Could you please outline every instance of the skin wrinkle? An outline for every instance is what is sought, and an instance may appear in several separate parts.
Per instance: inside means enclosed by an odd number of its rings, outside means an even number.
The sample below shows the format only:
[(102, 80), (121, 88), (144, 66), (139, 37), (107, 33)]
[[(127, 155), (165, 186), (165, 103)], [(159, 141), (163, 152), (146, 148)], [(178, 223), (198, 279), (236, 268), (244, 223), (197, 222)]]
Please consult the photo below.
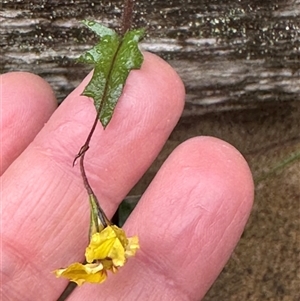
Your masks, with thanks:
[[(74, 187), (74, 183), (81, 181), (74, 175), (68, 172), (64, 169), (52, 158), (48, 162), (48, 156), (42, 152), (38, 152), (35, 156), (32, 161), (27, 162), (28, 168), (25, 169), (25, 174), (30, 173), (30, 169), (34, 168), (35, 172), (42, 177), (45, 171), (38, 168), (39, 162), (47, 162), (46, 170), (49, 174), (53, 173), (55, 176), (51, 179), (55, 180), (58, 185), (60, 184), (59, 178), (68, 179), (67, 183), (72, 183), (72, 187)], [(35, 180), (30, 181), (30, 177), (27, 177), (26, 186), (22, 186), (22, 189), (26, 188), (29, 190), (25, 190), (25, 195), (29, 195), (30, 200), (30, 194), (34, 194), (36, 193), (34, 189), (40, 190), (40, 185), (38, 188), (35, 184)], [(36, 148), (31, 145), (25, 152), (31, 152), (31, 147)], [(63, 185), (63, 191), (67, 191), (68, 187), (65, 185)], [(53, 183), (51, 186), (47, 186), (47, 190), (52, 187), (57, 187)], [(44, 195), (45, 193), (38, 192), (39, 195)], [(18, 168), (18, 166), (15, 167)], [(11, 204), (8, 205), (11, 206)]]
[[(235, 217), (237, 216), (237, 212), (238, 212), (240, 207), (241, 207), (241, 203), (240, 205), (237, 209), (233, 216), (232, 220), (230, 222), (226, 227), (222, 233), (221, 232), (221, 236), (217, 241), (217, 243), (213, 251), (211, 252), (209, 257), (208, 256), (208, 260), (211, 256), (212, 258), (215, 254), (215, 252), (219, 250), (219, 245), (223, 245), (222, 244), (224, 240), (227, 241), (224, 238), (226, 235), (228, 231), (228, 230), (232, 227), (230, 226), (235, 224)], [(229, 233), (232, 233), (232, 231), (230, 232), (229, 230)], [(234, 231), (233, 233), (235, 233)]]
[[(20, 300), (19, 298), (23, 293), (18, 292), (18, 288), (23, 286), (20, 285), (29, 273), (31, 280), (32, 286), (30, 290), (31, 292), (35, 292), (34, 286), (39, 286), (39, 282), (42, 278), (40, 266), (40, 262), (36, 262), (30, 259), (34, 258), (32, 250), (30, 250), (25, 246), (21, 246), (14, 242), (9, 243), (9, 239), (4, 239), (3, 247), (5, 245), (6, 254), (9, 254), (6, 258), (7, 259), (2, 261), (2, 267), (1, 269), (3, 274), (3, 268), (8, 270), (9, 272), (6, 276), (2, 278), (2, 292), (7, 292), (14, 293), (14, 298), (12, 299), (10, 293), (8, 300)], [(16, 278), (12, 277), (14, 272), (18, 277)], [(10, 266), (9, 262), (13, 262), (15, 264)], [(25, 278), (21, 273), (26, 270), (24, 274)], [(5, 263), (9, 263), (7, 267), (5, 267)], [(31, 301), (34, 296), (29, 299), (25, 299)], [(12, 258), (10, 261), (7, 257)], [(43, 298), (43, 295), (38, 297)], [(8, 288), (4, 289), (6, 285)], [(28, 269), (31, 271), (28, 273)], [(10, 280), (13, 279), (13, 282)], [(23, 296), (22, 301), (24, 300)]]
[[(2, 272), (6, 277), (6, 282), (5, 280), (3, 284), (4, 284), (10, 281), (12, 275), (16, 274), (16, 272), (25, 270), (21, 267), (27, 266), (31, 266), (30, 267), (32, 266), (28, 264), (29, 260), (26, 259), (32, 258), (33, 253), (29, 248), (29, 251), (26, 247), (20, 246), (16, 243), (11, 242), (12, 239), (9, 237), (5, 237), (1, 232), (2, 245), (6, 247), (7, 248), (3, 248), (3, 250), (7, 250), (9, 251), (5, 253), (9, 254), (9, 256), (14, 258), (13, 262), (16, 262), (21, 265), (18, 267), (14, 265), (10, 265), (9, 262), (11, 261), (7, 260), (2, 261), (2, 269), (1, 267)], [(22, 250), (22, 252), (19, 251)]]
[[(3, 215), (3, 223), (6, 224), (5, 219), (7, 219), (9, 224), (9, 222), (15, 223), (18, 222), (19, 218), (24, 213), (19, 213), (22, 209), (22, 203), (20, 203), (20, 201), (24, 203), (26, 201), (22, 198), (14, 198), (9, 196), (9, 192), (7, 195), (5, 188), (5, 184), (6, 184), (4, 181), (3, 189), (2, 201)], [(21, 188), (25, 195), (29, 195), (29, 197), (32, 193), (34, 196), (35, 190), (30, 190), (30, 185), (26, 185), (25, 187), (21, 185), (18, 185), (18, 181), (15, 186), (15, 189), (19, 190), (20, 192)], [(8, 219), (7, 215), (6, 217), (8, 210), (6, 210), (7, 206), (12, 207), (15, 209), (10, 211), (13, 211), (11, 215)], [(6, 196), (6, 202), (4, 197), (3, 196)]]
[[(136, 264), (141, 265), (137, 270), (143, 271), (143, 275), (147, 274), (147, 278), (155, 279), (155, 282), (161, 284), (166, 285), (170, 292), (178, 292), (178, 295), (182, 296), (187, 296), (186, 290), (182, 289), (177, 289), (181, 286), (179, 282), (170, 277), (174, 275), (168, 271), (169, 265), (163, 266), (161, 263), (165, 263), (165, 260), (158, 260), (157, 255), (150, 259), (149, 257), (153, 257), (145, 253), (142, 248), (139, 251), (139, 255), (136, 259)], [(164, 300), (165, 294), (161, 294), (161, 290), (160, 292), (160, 300)], [(185, 298), (181, 298), (178, 300), (188, 300)], [(151, 300), (158, 300), (156, 299), (151, 297)], [(158, 265), (157, 262), (161, 262)], [(167, 292), (167, 289), (163, 290)], [(167, 301), (171, 299), (166, 299)], [(151, 273), (151, 276), (148, 274)], [(148, 268), (151, 267), (151, 269)], [(176, 273), (176, 268), (175, 271)]]
[[(151, 139), (147, 139), (146, 143), (144, 143), (144, 151), (137, 156), (134, 153), (134, 146), (137, 140), (143, 140), (145, 141), (144, 137), (149, 137), (148, 132), (152, 133), (154, 130), (157, 136), (164, 131), (159, 129), (157, 125), (153, 131), (153, 129), (145, 131), (145, 127), (141, 127), (141, 131), (135, 128), (130, 133), (126, 135), (123, 140), (127, 140), (127, 144), (125, 146), (122, 150), (122, 154), (118, 152), (110, 153), (110, 157), (116, 154), (116, 161), (119, 161), (120, 156), (125, 152), (127, 155), (127, 160), (122, 159), (117, 165), (120, 172), (118, 176), (118, 186), (122, 186), (122, 182), (128, 184), (125, 186), (134, 186), (138, 180), (140, 178), (141, 174), (134, 176), (129, 184), (128, 180), (128, 175), (126, 170), (130, 170), (132, 164), (131, 161), (134, 157), (135, 164), (141, 170), (145, 170), (150, 167), (150, 162), (154, 160), (157, 155), (157, 153), (153, 150), (157, 147), (155, 143), (155, 137), (153, 136), (154, 141), (151, 141)], [(101, 174), (95, 174), (95, 173), (90, 176), (91, 183), (97, 183), (101, 182)], [(130, 189), (129, 187), (123, 195), (119, 196), (117, 202), (124, 197)], [(90, 161), (86, 166), (87, 170), (89, 165), (94, 163)], [(110, 183), (116, 183), (116, 181), (107, 181)], [(113, 186), (108, 189), (115, 189), (115, 187)], [(145, 157), (149, 158), (145, 161)], [(122, 145), (122, 138), (120, 143)], [(124, 170), (126, 172), (121, 172)]]
[[(140, 260), (134, 263), (140, 266), (135, 268), (135, 270), (144, 271), (138, 275), (138, 280), (144, 279), (144, 283), (155, 283), (155, 290), (152, 289), (151, 286), (147, 287), (143, 287), (143, 290), (141, 291), (142, 295), (141, 295), (143, 299), (133, 299), (136, 300), (178, 300), (174, 299), (174, 295), (179, 295), (179, 300), (188, 300), (179, 290), (177, 293), (177, 284), (169, 277), (167, 275), (166, 269), (161, 267), (153, 272), (151, 265)], [(124, 295), (124, 300), (129, 300), (127, 295), (124, 291), (123, 297)], [(133, 289), (137, 289), (135, 285)]]
[[(195, 199), (193, 196), (194, 193), (197, 197), (198, 195), (197, 190), (198, 186), (194, 185), (196, 186), (191, 187), (191, 189), (189, 191), (188, 196), (187, 194), (188, 199), (192, 200)], [(198, 202), (194, 204), (193, 205), (195, 206), (191, 207), (199, 210), (199, 208), (207, 213), (212, 213), (212, 211), (207, 208), (199, 202)]]
[[(35, 264), (38, 263), (40, 270), (40, 266), (44, 266), (43, 260), (41, 260), (41, 256), (37, 251), (35, 254), (34, 250), (30, 250), (32, 254), (32, 255), (26, 253), (26, 250), (25, 252), (23, 251), (27, 249), (25, 246), (20, 246), (15, 249), (17, 250), (22, 250), (22, 254), (28, 254), (23, 258), (35, 258), (38, 260), (34, 261), (29, 261), (29, 263), (25, 265), (30, 268), (29, 272), (28, 269), (26, 272), (30, 275), (35, 275), (39, 274), (35, 272), (35, 268), (36, 269), (38, 270), (38, 266)], [(66, 252), (67, 253), (64, 255), (68, 255), (68, 256), (63, 256), (63, 258), (60, 258), (62, 262), (67, 262), (65, 261), (70, 260), (69, 256), (68, 254), (72, 254), (70, 252)], [(53, 240), (52, 238), (50, 246), (51, 245), (55, 244), (55, 239)], [(82, 235), (86, 235), (86, 228), (85, 231), (82, 231)], [(40, 280), (35, 283), (37, 283), (43, 278), (42, 276), (37, 278)], [(51, 278), (54, 276), (50, 275), (50, 270), (49, 272), (49, 278)], [(16, 262), (17, 261), (13, 260), (9, 262), (14, 262), (14, 266)], [(46, 243), (44, 246), (46, 250), (47, 248)], [(22, 260), (19, 262), (27, 262), (23, 260)], [(54, 267), (55, 266), (55, 262), (53, 262)], [(13, 279), (13, 276), (9, 278)], [(14, 280), (16, 282), (17, 282), (15, 278)], [(20, 254), (18, 253), (16, 252), (16, 254)], [(23, 269), (19, 269), (17, 270), (21, 270)], [(10, 253), (13, 254), (14, 252)], [(88, 222), (87, 225), (88, 227)], [(50, 260), (51, 262), (51, 257)], [(18, 299), (13, 299), (16, 300)], [(31, 300), (33, 299), (28, 299)]]
[[(65, 131), (70, 132), (66, 129), (69, 127), (69, 129), (77, 128), (76, 132), (77, 132), (76, 136), (79, 136), (86, 131), (88, 127), (81, 124), (76, 125), (75, 120), (70, 120), (58, 125), (56, 128), (49, 130), (49, 137), (51, 137), (46, 146), (43, 142), (41, 145), (40, 140), (38, 135), (33, 143), (33, 146), (38, 152), (43, 154), (60, 168), (65, 170), (67, 166), (68, 171), (70, 171), (74, 159), (81, 146), (80, 144), (76, 150), (74, 141), (71, 146), (71, 148), (69, 144), (65, 144), (62, 140), (62, 135)], [(70, 164), (66, 164), (67, 161)], [(79, 140), (75, 138), (74, 140)]]
[[(54, 170), (57, 175), (57, 169), (59, 169), (61, 173), (60, 177), (66, 179), (64, 178), (69, 178), (67, 188), (64, 184), (62, 187), (64, 188), (65, 194), (63, 192), (62, 199), (62, 203), (64, 198), (68, 199), (67, 190), (71, 187), (77, 186), (77, 188), (81, 190), (83, 186), (78, 163), (73, 167), (72, 164), (72, 160), (69, 160), (70, 164), (69, 168), (65, 168), (65, 166), (62, 166), (55, 156), (49, 156), (49, 154), (41, 147), (37, 147), (33, 146), (39, 153), (45, 157), (46, 161), (49, 159), (51, 162), (48, 163), (49, 167), (54, 169)], [(93, 162), (89, 163), (91, 164), (87, 164), (86, 171), (91, 183), (93, 179), (98, 184), (93, 187), (103, 187), (107, 186), (106, 181), (112, 182), (106, 178), (108, 177), (95, 177), (92, 171), (95, 167), (93, 166)], [(108, 215), (112, 215), (112, 212), (106, 210), (106, 203), (112, 203), (111, 196), (105, 193), (107, 191), (102, 189), (101, 194), (98, 195), (99, 201), (105, 211)], [(81, 199), (86, 201), (88, 209), (88, 201), (86, 192), (82, 190), (81, 195)], [(114, 202), (117, 207), (118, 200)], [(68, 157), (72, 159), (72, 156)], [(86, 160), (88, 161), (88, 157)]]
[[(185, 246), (185, 250), (191, 250), (196, 247), (195, 246), (195, 240), (197, 240), (198, 244), (202, 246), (202, 250), (203, 249), (207, 246), (210, 246), (211, 243), (212, 245), (211, 236), (208, 240), (206, 236), (202, 235), (201, 239), (199, 240), (196, 239), (197, 235), (195, 230), (198, 226), (193, 226), (193, 224), (189, 224), (188, 231), (185, 231), (185, 233), (193, 233), (193, 235), (189, 236), (193, 239), (188, 240), (188, 244)], [(181, 279), (179, 274), (176, 279), (177, 279), (177, 289), (179, 289), (183, 292), (184, 292), (186, 296), (189, 296), (188, 300), (199, 300), (199, 298), (194, 296), (193, 295), (195, 290), (193, 286), (191, 284), (188, 288), (186, 285), (185, 278), (185, 274)], [(187, 255), (188, 254), (186, 258), (184, 256), (185, 260), (181, 263), (181, 267), (188, 269), (188, 266), (192, 266), (197, 262), (209, 261), (210, 256), (206, 257), (206, 259), (204, 259), (204, 252), (200, 252), (194, 257), (188, 251)], [(210, 287), (211, 283), (209, 282), (204, 283), (202, 278), (201, 286), (202, 285), (208, 287)], [(193, 260), (191, 262), (191, 258), (192, 256)], [(214, 263), (212, 262), (209, 264), (211, 265)], [(201, 233), (203, 234), (203, 233), (203, 229)], [(197, 220), (195, 220), (196, 224)], [(198, 219), (198, 223), (199, 225), (199, 221)], [(209, 245), (207, 243), (209, 242)]]
[[(30, 220), (26, 219), (25, 223), (22, 224), (23, 229), (27, 224), (28, 226), (27, 232), (31, 233), (31, 231), (37, 231), (32, 228), (36, 226), (37, 221), (34, 220), (33, 223), (30, 223)], [(56, 213), (51, 210), (43, 210), (44, 214), (43, 216), (46, 221), (45, 214), (50, 214), (52, 215), (48, 217), (52, 219), (53, 221), (54, 217), (55, 219)], [(55, 183), (51, 184), (53, 185), (57, 188), (59, 188), (60, 183), (59, 179), (54, 177), (53, 179), (57, 179), (58, 187)], [(62, 185), (63, 191), (67, 191), (68, 188), (66, 184), (66, 186)], [(59, 204), (66, 204), (64, 201), (63, 197), (62, 200)], [(45, 230), (47, 229), (48, 225), (46, 224), (44, 224)], [(31, 211), (31, 216), (33, 215), (34, 217), (34, 211)], [(38, 229), (39, 232), (42, 231), (42, 227)], [(49, 202), (47, 201), (42, 204), (49, 204)], [(59, 207), (58, 207), (54, 209), (57, 210), (58, 210), (59, 213)], [(38, 218), (40, 215), (41, 214), (37, 214)], [(19, 207), (21, 208), (23, 206), (18, 206), (19, 209)], [(86, 205), (86, 208), (88, 208), (88, 205)], [(23, 202), (25, 201), (26, 203), (26, 200), (23, 200)], [(44, 193), (41, 194), (44, 195)], [(29, 198), (30, 200), (30, 195)], [(73, 202), (72, 204), (74, 204)], [(59, 217), (59, 214), (58, 215)]]
[[(49, 248), (60, 235), (61, 229), (65, 224), (67, 224), (69, 219), (71, 219), (74, 214), (72, 209), (75, 208), (80, 211), (80, 218), (85, 221), (86, 229), (82, 229), (81, 231), (77, 229), (69, 232), (69, 235), (75, 235), (79, 237), (86, 237), (86, 230), (89, 224), (89, 211), (88, 198), (83, 191), (77, 196), (69, 207), (69, 209), (64, 215), (62, 219), (58, 213), (64, 209), (64, 205), (69, 197), (67, 192), (69, 188), (62, 185), (61, 186), (67, 189), (62, 195), (61, 201), (57, 207), (56, 207), (54, 212), (49, 212), (46, 208), (45, 213), (46, 215), (48, 211), (48, 217), (52, 219), (51, 236), (52, 234), (52, 238), (50, 243), (47, 239), (46, 243), (49, 243)], [(71, 187), (72, 183), (68, 183), (68, 187)], [(37, 253), (37, 257), (40, 255)], [(48, 246), (45, 244), (46, 248)], [(59, 245), (59, 242), (56, 244)]]
[[(126, 94), (126, 104), (122, 104), (124, 108), (122, 108), (124, 112), (125, 111), (132, 112), (133, 114), (141, 109), (142, 109), (142, 118), (135, 118), (135, 116), (130, 114), (130, 113), (125, 115), (122, 119), (122, 124), (124, 128), (128, 128), (135, 129), (137, 133), (134, 135), (139, 136), (139, 129), (140, 129), (144, 130), (144, 126), (148, 124), (151, 124), (151, 120), (157, 113), (157, 108), (150, 103), (150, 105), (141, 107), (141, 101), (137, 99), (134, 95), (135, 87), (134, 89), (133, 87), (131, 92)], [(121, 115), (122, 113), (120, 109), (119, 111), (118, 105), (115, 112), (120, 112)], [(130, 135), (130, 131), (126, 133)], [(141, 94), (141, 92), (137, 93)], [(123, 97), (125, 98), (125, 94)]]
[[(196, 191), (202, 190), (201, 186), (199, 186), (198, 182), (194, 183), (190, 181), (188, 187), (188, 189), (186, 184), (184, 194), (186, 197), (185, 203), (182, 203), (183, 208), (179, 211), (176, 207), (172, 206), (172, 204), (180, 203), (180, 199), (170, 198), (174, 201), (168, 202), (170, 205), (165, 205), (175, 209), (169, 210), (168, 214), (169, 218), (176, 221), (176, 223), (180, 223), (181, 227), (177, 229), (180, 231), (175, 236), (180, 236), (185, 228), (191, 226), (189, 225), (203, 216), (204, 213), (205, 217), (209, 211), (207, 209), (203, 212), (201, 203), (199, 200), (199, 193), (196, 193)], [(190, 178), (189, 173), (181, 173), (182, 179)], [(170, 218), (174, 210), (175, 214), (174, 218)], [(183, 182), (179, 179), (176, 181), (176, 185), (178, 180), (179, 183)], [(195, 196), (192, 196), (193, 190), (195, 193)], [(195, 178), (199, 178), (198, 174)], [(172, 230), (171, 233), (174, 233), (174, 230)], [(195, 210), (191, 210), (192, 207)], [(178, 215), (179, 213), (180, 211), (180, 215)], [(188, 190), (188, 192), (185, 191)], [(188, 221), (188, 223), (185, 222)]]
[[(227, 233), (235, 233), (237, 237), (236, 237), (235, 241), (239, 241), (238, 240), (242, 234), (242, 231), (240, 234), (235, 231), (231, 231), (232, 226), (235, 228), (239, 228), (238, 224), (236, 224), (236, 220), (238, 216), (244, 216), (244, 217), (240, 222), (240, 223), (245, 224), (247, 219), (248, 219), (248, 214), (238, 215), (238, 212), (244, 207), (244, 203), (246, 198), (243, 198), (244, 201), (239, 203), (239, 205), (235, 211), (233, 217), (222, 233), (222, 235), (217, 241), (217, 243), (212, 252), (208, 254), (207, 262), (208, 261), (212, 262), (214, 261), (209, 258), (214, 258), (217, 252), (219, 253), (222, 248), (218, 247), (221, 245), (224, 245), (223, 241), (229, 241), (225, 238)], [(234, 250), (235, 246), (232, 246), (232, 250), (228, 250), (227, 260), (225, 260), (224, 265), (230, 257), (233, 250)], [(219, 271), (221, 271), (221, 267), (219, 267)]]
[(148, 253), (150, 252), (145, 252), (141, 245), (138, 256), (136, 256), (135, 260), (139, 263), (141, 267), (139, 270), (143, 271), (148, 269), (149, 265), (151, 268), (151, 272), (153, 272), (158, 275), (163, 275), (167, 265), (163, 265), (165, 264), (165, 260), (158, 260), (159, 255), (154, 253), (154, 254)]
[[(185, 277), (182, 279), (179, 277), (177, 281), (177, 290), (180, 290), (185, 296), (189, 296), (187, 300), (199, 300), (198, 298), (194, 298), (192, 292), (192, 288), (188, 289), (186, 289)], [(190, 238), (194, 238), (189, 240), (187, 245), (185, 246), (185, 250), (190, 250), (195, 247), (195, 241), (197, 236), (198, 236), (195, 230), (197, 227), (195, 224), (199, 223), (199, 221), (195, 220), (189, 226), (190, 231), (184, 231), (187, 233), (193, 233)], [(197, 262), (194, 257), (192, 261), (191, 258), (187, 252), (188, 256), (184, 257), (183, 256), (184, 260), (180, 265), (186, 269), (189, 269), (189, 266), (194, 266), (195, 262), (196, 261)], [(199, 253), (197, 257), (201, 256), (201, 260), (203, 261), (203, 254)], [(201, 240), (200, 245), (202, 241), (206, 242), (208, 241), (205, 237)]]
[[(142, 245), (139, 251), (139, 255), (136, 259), (141, 263), (141, 267), (139, 270), (147, 269), (147, 265), (151, 267), (151, 272), (157, 276), (152, 276), (156, 279), (162, 279), (161, 281), (157, 280), (159, 282), (166, 284), (170, 289), (170, 291), (176, 291), (178, 295), (183, 296), (178, 300), (191, 300), (190, 298), (186, 298), (189, 294), (182, 284), (179, 278), (170, 278), (177, 272), (177, 268), (170, 265), (168, 258), (168, 252), (163, 256), (159, 256), (160, 254), (144, 253)], [(180, 241), (180, 237), (185, 237), (185, 233), (189, 233), (191, 228), (191, 224), (190, 223), (180, 228), (180, 232), (174, 238), (170, 239), (170, 233), (173, 233), (172, 229), (168, 231), (168, 228), (165, 229), (165, 235), (158, 241), (164, 241), (167, 239), (171, 241)], [(177, 251), (173, 249), (172, 251), (173, 255)], [(174, 270), (174, 273), (171, 273), (170, 274), (170, 269)], [(188, 249), (188, 245), (187, 247), (184, 249)], [(185, 266), (182, 263), (181, 266)], [(163, 298), (159, 300), (164, 300)], [(185, 296), (185, 298), (182, 297)]]

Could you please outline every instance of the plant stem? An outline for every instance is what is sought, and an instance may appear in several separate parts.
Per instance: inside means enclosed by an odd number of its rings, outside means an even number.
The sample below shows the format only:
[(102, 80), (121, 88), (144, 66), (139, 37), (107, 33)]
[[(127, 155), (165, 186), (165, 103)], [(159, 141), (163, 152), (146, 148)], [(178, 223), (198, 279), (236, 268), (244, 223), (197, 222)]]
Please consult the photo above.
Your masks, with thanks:
[[(85, 154), (89, 148), (90, 141), (94, 133), (104, 105), (104, 101), (101, 101), (100, 105), (97, 111), (97, 114), (95, 118), (94, 122), (87, 138), (85, 142), (78, 153), (75, 157), (73, 161), (73, 167), (79, 157), (80, 159), (80, 168), (81, 174), (83, 181), (84, 186), (89, 196), (92, 196), (98, 212), (98, 216), (100, 220), (104, 227), (110, 225), (111, 223), (105, 214), (98, 201), (89, 183), (86, 173), (84, 163)], [(134, 0), (125, 0), (122, 22), (121, 33), (123, 36), (131, 27), (133, 10)], [(65, 289), (57, 300), (58, 301), (63, 301), (67, 299), (76, 288), (77, 286), (74, 282), (69, 282)], [(107, 86), (104, 91), (103, 98), (104, 100), (107, 90)], [(115, 57), (120, 48), (120, 45), (115, 55)]]
[(122, 20), (121, 34), (123, 35), (131, 28), (133, 11), (134, 1), (135, 0), (125, 0), (123, 13)]
[(96, 128), (101, 111), (103, 106), (103, 102), (101, 102), (101, 104), (97, 112), (97, 115), (95, 119), (92, 127), (87, 138), (85, 143), (84, 144), (81, 148), (79, 152), (74, 159), (73, 163), (73, 167), (74, 166), (78, 158), (81, 158), (80, 163), (81, 170), (82, 176), (84, 183), (84, 185), (87, 190), (88, 194), (92, 194), (92, 190), (88, 182), (84, 168), (83, 163), (84, 159), (84, 155), (89, 148), (89, 144), (91, 140), (93, 134)]
[(267, 172), (261, 176), (257, 178), (255, 182), (257, 184), (266, 179), (274, 174), (279, 170), (281, 170), (288, 165), (296, 161), (299, 161), (300, 159), (300, 152), (296, 152), (298, 153), (294, 153), (275, 166), (273, 167)]
[(109, 223), (109, 221), (107, 217), (101, 207), (89, 183), (86, 173), (84, 163), (85, 154), (88, 149), (89, 149), (89, 145), (92, 137), (95, 131), (103, 106), (104, 102), (102, 101), (98, 109), (94, 122), (87, 138), (84, 144), (81, 148), (79, 152), (76, 156), (73, 162), (73, 167), (75, 164), (77, 159), (80, 158), (80, 168), (81, 174), (83, 181), (84, 186), (89, 196), (93, 196), (98, 210), (99, 215), (99, 219), (105, 228)]

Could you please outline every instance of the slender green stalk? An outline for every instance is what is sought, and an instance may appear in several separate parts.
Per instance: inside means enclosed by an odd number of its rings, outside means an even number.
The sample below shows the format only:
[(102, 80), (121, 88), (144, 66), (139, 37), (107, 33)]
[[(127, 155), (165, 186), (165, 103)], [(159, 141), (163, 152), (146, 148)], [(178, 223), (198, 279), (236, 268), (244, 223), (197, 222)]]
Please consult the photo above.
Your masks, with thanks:
[(278, 171), (295, 162), (300, 160), (300, 152), (298, 152), (292, 154), (286, 158), (281, 162), (272, 168), (266, 173), (256, 179), (256, 182), (257, 184), (264, 180), (273, 175)]

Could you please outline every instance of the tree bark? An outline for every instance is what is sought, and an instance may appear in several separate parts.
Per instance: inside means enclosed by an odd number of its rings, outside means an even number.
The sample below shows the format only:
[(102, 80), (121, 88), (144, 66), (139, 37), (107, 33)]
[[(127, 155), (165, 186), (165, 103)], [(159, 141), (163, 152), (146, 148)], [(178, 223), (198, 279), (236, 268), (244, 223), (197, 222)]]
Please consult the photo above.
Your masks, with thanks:
[[(201, 114), (208, 111), (250, 108), (269, 103), (298, 100), (300, 93), (299, 63), (300, 47), (299, 33), (300, 27), (300, 2), (292, 0), (284, 1), (238, 1), (234, 0), (220, 1), (180, 1), (137, 1), (134, 26), (147, 28), (148, 35), (142, 44), (143, 49), (154, 52), (166, 59), (178, 72), (185, 82), (187, 93), (185, 114)], [(80, 25), (81, 19), (95, 19), (109, 26), (116, 28), (121, 25), (122, 1), (101, 1), (97, 3), (86, 1), (34, 1), (4, 1), (1, 13), (2, 72), (17, 70), (32, 71), (46, 78), (53, 87), (60, 101), (79, 83), (87, 69), (74, 61), (83, 51), (90, 48), (95, 41), (95, 36)]]

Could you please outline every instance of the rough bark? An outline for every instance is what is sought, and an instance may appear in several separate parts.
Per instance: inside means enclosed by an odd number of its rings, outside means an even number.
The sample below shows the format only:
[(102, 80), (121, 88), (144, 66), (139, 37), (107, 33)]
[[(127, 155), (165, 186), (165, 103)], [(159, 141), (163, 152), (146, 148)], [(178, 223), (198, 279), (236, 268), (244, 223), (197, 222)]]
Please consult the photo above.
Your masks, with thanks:
[[(183, 78), (187, 90), (186, 115), (210, 111), (251, 107), (276, 101), (292, 101), (300, 98), (299, 58), (300, 2), (292, 0), (284, 1), (238, 1), (234, 0), (218, 1), (199, 0), (183, 1), (140, 1), (136, 2), (135, 26), (147, 27), (148, 35), (142, 45), (145, 50), (153, 51), (168, 60)], [(95, 42), (95, 37), (79, 24), (82, 19), (96, 19), (107, 25), (118, 28), (122, 10), (122, 1), (36, 1), (7, 1), (3, 3), (1, 14), (2, 73), (12, 70), (26, 70), (35, 72), (48, 80), (56, 92), (58, 98), (62, 100), (78, 83), (83, 78), (84, 66), (74, 63), (74, 59)]]

